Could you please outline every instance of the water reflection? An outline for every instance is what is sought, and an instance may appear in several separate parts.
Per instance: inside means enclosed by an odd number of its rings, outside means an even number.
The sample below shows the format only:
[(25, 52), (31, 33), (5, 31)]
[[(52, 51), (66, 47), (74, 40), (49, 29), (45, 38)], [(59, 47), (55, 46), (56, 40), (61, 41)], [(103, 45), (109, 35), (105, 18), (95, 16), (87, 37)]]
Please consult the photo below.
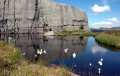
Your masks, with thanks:
[[(45, 57), (43, 58), (49, 63), (56, 60), (63, 59), (72, 58), (72, 54), (75, 53), (78, 55), (83, 53), (86, 47), (87, 43), (87, 37), (77, 36), (69, 36), (63, 37), (51, 36), (47, 36), (45, 37), (40, 34), (20, 34), (14, 35), (16, 34), (8, 35), (1, 34), (1, 39), (2, 39), (9, 43), (12, 42), (18, 47), (20, 48), (22, 53), (25, 53), (25, 58), (33, 62), (37, 60), (41, 57)], [(38, 56), (36, 59), (35, 55), (37, 54), (37, 49), (42, 50), (40, 49), (45, 50), (46, 50), (46, 54), (38, 55), (36, 56)], [(66, 54), (64, 51), (65, 48), (68, 48), (68, 52)]]
[(96, 42), (98, 45), (111, 51), (115, 51), (113, 52), (117, 51), (115, 52), (120, 51), (120, 49), (116, 48), (112, 46), (112, 47), (98, 42), (96, 40)]
[(103, 53), (103, 54), (107, 52), (107, 49), (103, 48), (102, 48), (99, 46), (95, 46), (97, 45), (93, 46), (91, 50), (94, 55), (95, 53), (99, 52)]

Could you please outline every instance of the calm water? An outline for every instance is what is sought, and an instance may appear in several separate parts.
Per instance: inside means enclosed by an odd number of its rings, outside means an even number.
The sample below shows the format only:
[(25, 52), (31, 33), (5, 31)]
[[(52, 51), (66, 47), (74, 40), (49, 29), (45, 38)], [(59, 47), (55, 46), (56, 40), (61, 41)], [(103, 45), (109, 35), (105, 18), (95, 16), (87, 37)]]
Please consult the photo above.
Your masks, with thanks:
[[(99, 75), (98, 70), (98, 68), (101, 68), (100, 75), (105, 76), (120, 76), (120, 50), (118, 50), (101, 45), (96, 43), (95, 39), (92, 37), (71, 36), (61, 37), (53, 36), (43, 37), (42, 35), (38, 34), (34, 34), (30, 35), (26, 34), (22, 34), (18, 35), (11, 35), (5, 36), (7, 35), (1, 35), (0, 38), (8, 43), (13, 42), (16, 46), (22, 50), (21, 53), (25, 53), (24, 57), (32, 62), (35, 62), (42, 58), (48, 63), (48, 65), (54, 64), (59, 65), (63, 64), (67, 66), (68, 68), (73, 69), (71, 70), (77, 74), (87, 76)], [(46, 50), (46, 55), (44, 52), (42, 55), (38, 55), (37, 53), (37, 49), (41, 49)], [(98, 63), (102, 57), (103, 58), (102, 65), (101, 67)], [(74, 59), (72, 55), (74, 53), (75, 53), (76, 53), (76, 57)], [(67, 47), (68, 49), (67, 53), (64, 52), (64, 48), (65, 50)], [(36, 57), (35, 58), (35, 53), (38, 56)], [(91, 63), (92, 65), (90, 66), (89, 64)], [(113, 50), (110, 50), (111, 49)]]

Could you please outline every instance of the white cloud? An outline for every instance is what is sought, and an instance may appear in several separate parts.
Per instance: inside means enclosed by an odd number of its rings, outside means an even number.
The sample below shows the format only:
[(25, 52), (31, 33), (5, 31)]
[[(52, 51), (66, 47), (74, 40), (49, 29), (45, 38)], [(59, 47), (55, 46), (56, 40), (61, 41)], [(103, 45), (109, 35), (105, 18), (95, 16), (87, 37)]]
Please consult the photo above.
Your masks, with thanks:
[(113, 23), (111, 22), (97, 22), (95, 23), (91, 24), (93, 25), (111, 25)]
[(91, 8), (93, 12), (98, 13), (110, 11), (110, 7), (108, 5), (106, 6), (99, 6), (96, 4)]
[(107, 19), (114, 22), (118, 22), (117, 18), (114, 17), (112, 18)]
[(98, 46), (93, 46), (91, 49), (92, 53), (94, 54), (98, 52), (105, 53), (107, 52), (107, 50)]

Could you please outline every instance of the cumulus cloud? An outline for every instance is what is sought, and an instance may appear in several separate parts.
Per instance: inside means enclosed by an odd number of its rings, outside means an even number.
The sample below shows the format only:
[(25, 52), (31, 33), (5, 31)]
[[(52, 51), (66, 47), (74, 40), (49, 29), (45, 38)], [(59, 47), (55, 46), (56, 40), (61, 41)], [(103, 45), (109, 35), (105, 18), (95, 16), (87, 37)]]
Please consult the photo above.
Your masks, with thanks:
[(98, 52), (105, 53), (107, 52), (107, 50), (98, 46), (93, 46), (91, 49), (92, 53), (94, 54)]
[(110, 11), (110, 7), (107, 5), (103, 6), (99, 6), (96, 4), (91, 8), (93, 12), (98, 13)]
[(91, 24), (93, 25), (111, 25), (113, 23), (111, 22), (97, 22), (95, 23)]
[(112, 18), (107, 19), (114, 22), (118, 22), (117, 18), (114, 17)]

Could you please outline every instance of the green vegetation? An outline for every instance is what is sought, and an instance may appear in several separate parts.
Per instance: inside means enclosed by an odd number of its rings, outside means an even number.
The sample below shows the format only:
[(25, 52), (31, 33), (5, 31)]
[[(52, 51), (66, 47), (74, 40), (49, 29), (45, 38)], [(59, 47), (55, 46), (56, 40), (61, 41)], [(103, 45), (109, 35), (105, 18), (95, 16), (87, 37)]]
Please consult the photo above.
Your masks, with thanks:
[(82, 30), (83, 30), (85, 25), (80, 25), (79, 29), (80, 28)]
[(95, 36), (96, 41), (100, 42), (100, 43), (108, 45), (116, 48), (120, 48), (120, 31), (106, 31), (103, 33), (99, 34)]
[(65, 30), (61, 32), (56, 35), (80, 35), (91, 36), (95, 36), (96, 34), (91, 32), (87, 32), (82, 30), (71, 31), (67, 31)]
[(64, 67), (53, 66), (47, 67), (45, 66), (46, 62), (45, 63), (44, 59), (39, 59), (41, 60), (36, 63), (32, 63), (24, 59), (21, 55), (19, 49), (15, 48), (16, 47), (12, 44), (7, 44), (2, 41), (0, 41), (0, 76), (70, 76), (70, 75), (68, 71), (69, 70)]
[(90, 36), (95, 36), (96, 41), (100, 43), (104, 44), (111, 47), (111, 46), (116, 48), (120, 48), (120, 31), (110, 30), (104, 31), (106, 32), (98, 33), (88, 32), (81, 30), (71, 31), (67, 31), (65, 30), (57, 34), (58, 35), (62, 36), (71, 35), (77, 35)]
[(120, 31), (112, 30), (108, 30), (104, 32), (106, 33), (105, 34), (116, 36), (120, 36)]

